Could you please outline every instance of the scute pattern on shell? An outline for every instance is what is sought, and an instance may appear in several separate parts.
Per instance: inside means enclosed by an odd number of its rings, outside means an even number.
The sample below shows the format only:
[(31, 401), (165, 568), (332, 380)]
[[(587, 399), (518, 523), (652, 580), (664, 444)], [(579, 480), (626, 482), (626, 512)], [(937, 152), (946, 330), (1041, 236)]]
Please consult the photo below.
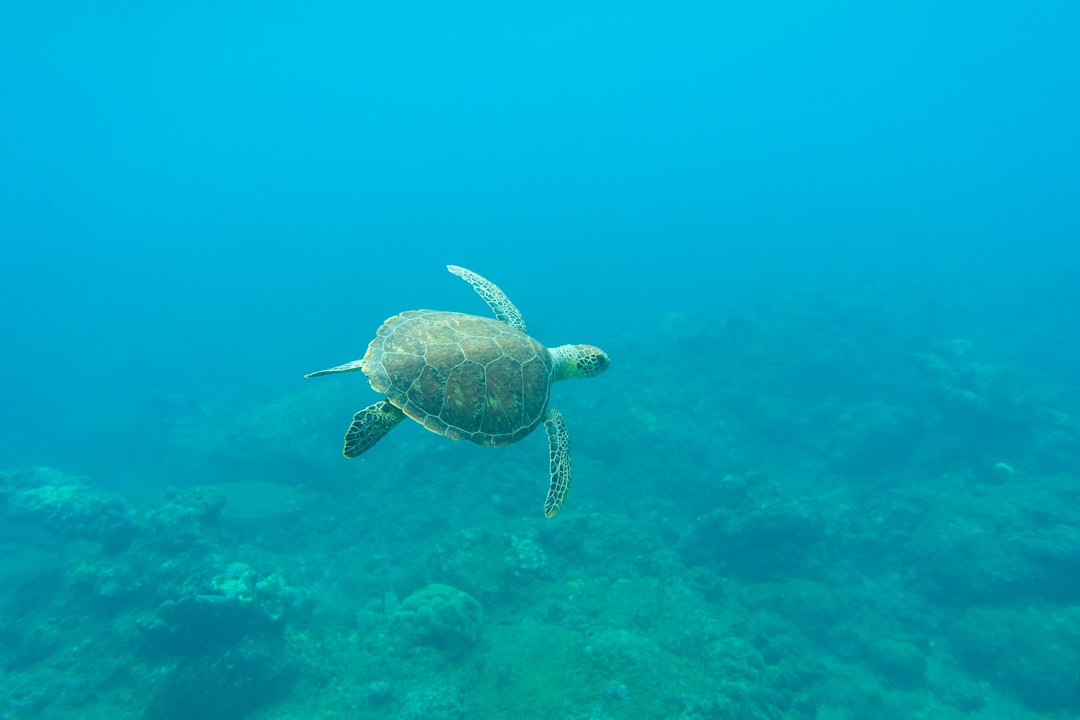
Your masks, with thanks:
[(541, 422), (548, 399), (552, 366), (550, 354), (542, 344), (508, 324), (493, 319), (453, 312), (419, 310), (405, 312), (388, 319), (379, 329), (364, 358), (362, 366), (374, 391), (384, 394), (407, 415), (431, 431), (455, 439), (467, 439), (482, 445), (500, 446), (515, 442), (534, 430)]

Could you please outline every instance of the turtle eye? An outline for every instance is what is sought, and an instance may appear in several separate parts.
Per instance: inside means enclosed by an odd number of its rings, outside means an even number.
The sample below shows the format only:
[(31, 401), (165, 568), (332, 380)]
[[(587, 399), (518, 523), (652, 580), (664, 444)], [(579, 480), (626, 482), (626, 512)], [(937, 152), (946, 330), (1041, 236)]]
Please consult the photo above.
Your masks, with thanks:
[(601, 372), (605, 370), (609, 361), (605, 354), (601, 353), (597, 353), (588, 358), (584, 370), (593, 374)]

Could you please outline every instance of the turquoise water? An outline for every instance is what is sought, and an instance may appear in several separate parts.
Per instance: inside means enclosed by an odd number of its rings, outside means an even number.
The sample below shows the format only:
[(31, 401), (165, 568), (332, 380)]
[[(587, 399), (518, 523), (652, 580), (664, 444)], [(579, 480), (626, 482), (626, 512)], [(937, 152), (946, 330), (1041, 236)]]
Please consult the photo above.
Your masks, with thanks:
[[(138, 718), (639, 719), (1067, 718), (1080, 714), (1080, 267), (1079, 14), (1072, 4), (910, 3), (900, 7), (603, 3), (519, 7), (479, 4), (44, 4), (0, 10), (0, 504), (0, 719)], [(359, 459), (340, 455), (352, 414), (379, 399), (359, 372), (308, 379), (303, 374), (359, 358), (386, 317), (422, 307), (490, 316), (489, 307), (445, 265), (463, 265), (499, 283), (542, 344), (595, 343), (613, 360), (604, 375), (551, 388), (572, 436), (574, 480), (558, 517), (543, 518), (549, 453), (542, 429), (503, 449), (449, 441), (406, 421)]]

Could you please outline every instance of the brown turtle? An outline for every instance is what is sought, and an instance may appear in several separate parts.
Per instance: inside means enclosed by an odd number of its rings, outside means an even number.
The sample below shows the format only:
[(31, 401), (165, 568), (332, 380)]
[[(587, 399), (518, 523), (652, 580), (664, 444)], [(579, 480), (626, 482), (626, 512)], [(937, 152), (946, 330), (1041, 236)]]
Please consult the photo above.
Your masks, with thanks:
[(592, 345), (564, 345), (549, 349), (528, 335), (520, 312), (496, 285), (467, 269), (451, 265), (447, 269), (471, 284), (494, 312), (496, 319), (453, 312), (426, 310), (407, 311), (387, 319), (379, 329), (362, 359), (310, 374), (305, 377), (360, 370), (366, 374), (372, 389), (386, 397), (356, 413), (345, 436), (344, 455), (351, 458), (366, 452), (407, 416), (431, 431), (453, 439), (467, 439), (483, 446), (502, 446), (520, 440), (544, 423), (549, 443), (550, 483), (545, 504), (545, 515), (552, 518), (562, 507), (571, 479), (571, 459), (568, 433), (561, 412), (548, 406), (550, 383), (564, 379), (593, 376), (605, 371), (611, 362), (605, 353)]

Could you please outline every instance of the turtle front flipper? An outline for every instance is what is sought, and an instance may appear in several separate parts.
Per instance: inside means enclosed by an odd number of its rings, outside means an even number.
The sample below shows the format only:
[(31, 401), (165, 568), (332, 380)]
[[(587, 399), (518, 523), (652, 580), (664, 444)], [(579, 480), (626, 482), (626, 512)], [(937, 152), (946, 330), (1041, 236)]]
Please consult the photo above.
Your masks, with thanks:
[(572, 477), (572, 466), (569, 436), (564, 418), (558, 410), (549, 408), (545, 414), (544, 425), (547, 435), (549, 447), (550, 482), (545, 504), (545, 516), (550, 519), (557, 514), (563, 505)]
[(387, 400), (381, 400), (356, 413), (344, 439), (344, 457), (354, 458), (364, 453), (373, 446), (406, 417), (404, 413)]
[(357, 371), (363, 369), (363, 359), (359, 359), (341, 365), (307, 374), (303, 377), (308, 378), (336, 373), (343, 372)]
[(447, 269), (453, 274), (468, 282), (480, 296), (489, 306), (498, 320), (504, 322), (521, 331), (526, 333), (526, 327), (522, 315), (500, 288), (490, 281), (476, 273), (464, 268), (454, 265), (447, 265)]

